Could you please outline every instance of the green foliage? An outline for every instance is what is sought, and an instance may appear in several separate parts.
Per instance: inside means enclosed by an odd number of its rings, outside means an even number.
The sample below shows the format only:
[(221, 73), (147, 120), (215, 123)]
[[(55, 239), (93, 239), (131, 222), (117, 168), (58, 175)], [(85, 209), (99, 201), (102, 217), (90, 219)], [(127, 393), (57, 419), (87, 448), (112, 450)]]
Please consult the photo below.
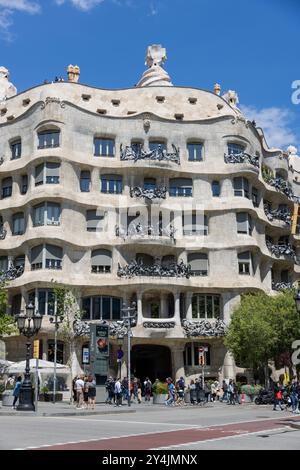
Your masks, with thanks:
[(154, 394), (167, 394), (168, 392), (168, 387), (167, 383), (159, 382), (155, 382), (152, 389)]
[(262, 176), (264, 180), (264, 181), (268, 183), (274, 176), (274, 174), (272, 170), (268, 166), (264, 165), (262, 165)]
[(13, 390), (15, 387), (15, 385), (10, 383), (7, 383), (5, 389), (8, 390)]
[(44, 394), (49, 392), (49, 388), (47, 386), (43, 386), (41, 389), (41, 393)]
[(72, 341), (74, 338), (74, 333), (73, 324), (75, 320), (81, 319), (82, 313), (78, 307), (76, 299), (76, 294), (75, 290), (68, 286), (64, 285), (59, 285), (54, 282), (54, 297), (56, 301), (56, 311), (58, 316), (62, 317), (62, 322), (60, 326), (59, 331), (60, 337), (66, 341)]
[(292, 352), (291, 348), (292, 342), (300, 337), (300, 319), (295, 307), (294, 294), (294, 290), (286, 290), (275, 296), (268, 296), (264, 293), (246, 294), (242, 296), (241, 302), (233, 313), (225, 341), (225, 345), (233, 355), (237, 361), (241, 362), (244, 367), (249, 367), (258, 368), (266, 365), (267, 361), (275, 358), (279, 355), (287, 351)]
[(250, 396), (254, 396), (259, 394), (259, 392), (262, 388), (262, 386), (258, 385), (242, 385), (241, 388), (241, 392)]
[(17, 332), (17, 329), (15, 323), (14, 317), (6, 314), (7, 305), (8, 297), (7, 287), (5, 282), (1, 282), (0, 285), (0, 337), (4, 336), (5, 335), (9, 335)]

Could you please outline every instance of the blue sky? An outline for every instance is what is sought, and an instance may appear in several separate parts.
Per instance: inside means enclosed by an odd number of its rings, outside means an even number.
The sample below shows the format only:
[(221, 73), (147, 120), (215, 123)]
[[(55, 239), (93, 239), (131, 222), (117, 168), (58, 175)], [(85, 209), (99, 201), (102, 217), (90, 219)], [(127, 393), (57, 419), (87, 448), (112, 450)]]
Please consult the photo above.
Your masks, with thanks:
[(197, 87), (212, 90), (215, 82), (221, 83), (223, 93), (229, 88), (238, 91), (240, 105), (250, 119), (256, 118), (257, 124), (264, 126), (269, 144), (286, 148), (289, 144), (300, 145), (300, 105), (294, 105), (291, 100), (292, 90), (291, 85), (294, 80), (300, 80), (299, 59), (297, 52), (299, 41), (300, 1), (296, 0), (0, 0), (0, 62), (10, 70), (11, 80), (20, 91), (58, 76), (64, 76), (68, 64), (78, 64), (81, 69), (81, 82), (102, 88), (124, 88), (133, 86), (139, 79), (145, 68), (144, 63), (147, 45), (157, 43), (166, 47), (168, 59), (165, 66), (175, 85)]

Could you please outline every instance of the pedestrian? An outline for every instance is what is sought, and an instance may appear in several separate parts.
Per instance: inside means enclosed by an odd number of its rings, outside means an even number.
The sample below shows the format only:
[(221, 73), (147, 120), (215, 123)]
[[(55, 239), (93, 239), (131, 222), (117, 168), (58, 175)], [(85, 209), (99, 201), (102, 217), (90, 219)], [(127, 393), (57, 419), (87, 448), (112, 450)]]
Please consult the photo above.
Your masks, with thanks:
[(84, 383), (83, 392), (83, 396), (84, 408), (88, 409), (89, 405), (88, 407), (89, 402), (88, 395), (88, 378), (86, 377), (84, 377)]
[(117, 407), (122, 406), (122, 387), (121, 383), (120, 378), (117, 378), (116, 382), (115, 383), (114, 391), (115, 397), (115, 405), (113, 406)]
[(82, 408), (83, 406), (83, 393), (84, 385), (83, 376), (79, 376), (75, 383), (76, 391), (77, 403), (76, 408)]
[(282, 387), (280, 383), (278, 381), (276, 385), (274, 388), (274, 402), (273, 411), (277, 411), (277, 406), (278, 404), (282, 412), (283, 410), (284, 412), (284, 408), (282, 405)]
[(14, 400), (13, 399), (13, 404), (12, 408), (15, 409), (16, 409), (16, 404), (18, 400), (20, 395), (20, 391), (22, 383), (22, 377), (20, 376), (18, 376), (17, 379), (13, 392)]
[(165, 405), (169, 406), (174, 405), (175, 405), (175, 387), (171, 378), (169, 378), (167, 379), (168, 389), (168, 398), (165, 402)]
[(189, 385), (190, 391), (190, 400), (192, 405), (196, 404), (197, 402), (196, 392), (196, 388), (194, 380), (191, 380), (190, 383), (190, 387)]
[(92, 376), (90, 375), (88, 378), (87, 384), (88, 392), (88, 406), (89, 408), (94, 410), (95, 408), (96, 390), (96, 383)]
[(152, 389), (152, 384), (149, 378), (147, 376), (144, 382), (144, 386), (145, 402), (148, 402), (150, 405), (150, 401)]
[(227, 391), (228, 391), (228, 399), (227, 404), (235, 405), (234, 386), (233, 380), (231, 379), (230, 379)]
[(78, 378), (76, 375), (72, 381), (72, 385), (73, 399), (74, 404), (77, 400), (76, 382)]
[(225, 380), (223, 380), (221, 390), (222, 388), (223, 394), (222, 399), (220, 401), (224, 402), (225, 401), (229, 402), (228, 401), (228, 386)]

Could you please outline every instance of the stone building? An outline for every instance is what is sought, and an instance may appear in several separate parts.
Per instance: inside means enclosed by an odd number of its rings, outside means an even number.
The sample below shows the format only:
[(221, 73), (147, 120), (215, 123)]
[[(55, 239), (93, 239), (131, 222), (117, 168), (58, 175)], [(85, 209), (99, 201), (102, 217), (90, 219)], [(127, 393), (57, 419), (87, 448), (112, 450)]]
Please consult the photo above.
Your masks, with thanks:
[[(111, 336), (109, 365), (111, 373), (117, 374), (117, 351), (119, 344), (123, 344), (124, 353), (123, 374), (126, 369), (126, 343), (119, 334), (122, 305), (136, 301), (137, 316), (132, 339), (132, 369), (137, 377), (161, 378), (198, 375), (201, 371), (198, 358), (198, 346), (205, 346), (205, 373), (207, 377), (223, 379), (245, 372), (237, 367), (223, 345), (223, 338), (233, 310), (243, 292), (260, 291), (272, 293), (295, 282), (300, 271), (298, 255), (299, 249), (298, 218), (299, 172), (288, 160), (297, 156), (293, 146), (288, 152), (268, 147), (261, 129), (245, 118), (239, 109), (236, 92), (230, 90), (221, 97), (220, 85), (216, 84), (213, 91), (174, 86), (163, 66), (166, 50), (156, 45), (148, 48), (146, 62), (148, 68), (136, 86), (130, 89), (104, 90), (79, 83), (80, 68), (68, 67), (68, 80), (42, 84), (18, 94), (8, 79), (8, 72), (3, 67), (0, 86), (0, 155), (1, 213), (0, 267), (4, 277), (9, 278), (10, 312), (16, 315), (30, 300), (44, 317), (39, 337), (41, 359), (53, 360), (54, 329), (48, 319), (53, 310), (53, 281), (71, 286), (75, 289), (84, 321), (97, 322), (104, 321), (113, 322), (116, 333)], [(5, 339), (7, 359), (15, 361), (25, 358), (25, 341), (20, 336)], [(88, 338), (84, 336), (77, 340), (79, 366), (84, 368), (82, 350), (88, 347)], [(58, 361), (66, 363), (68, 359), (68, 346), (58, 340)]]

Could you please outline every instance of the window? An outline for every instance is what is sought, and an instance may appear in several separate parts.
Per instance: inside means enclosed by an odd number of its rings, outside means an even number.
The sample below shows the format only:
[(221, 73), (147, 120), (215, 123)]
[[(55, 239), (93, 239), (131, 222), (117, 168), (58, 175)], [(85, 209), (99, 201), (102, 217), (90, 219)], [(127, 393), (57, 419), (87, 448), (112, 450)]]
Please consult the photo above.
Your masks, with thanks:
[(21, 186), (20, 191), (22, 195), (26, 194), (28, 189), (28, 176), (26, 175), (22, 175), (21, 178)]
[(17, 139), (19, 140), (14, 141), (10, 144), (11, 154), (11, 158), (12, 160), (17, 159), (21, 157), (22, 149), (21, 143), (21, 139)]
[[(25, 257), (26, 256), (22, 255), (20, 256), (19, 256), (14, 259), (14, 263), (13, 263), (15, 267), (15, 268), (20, 269), (18, 268), (23, 268), (24, 271), (25, 263)], [(22, 270), (21, 273), (19, 275), (23, 274), (22, 273)]]
[(185, 211), (184, 212), (182, 217), (183, 233), (184, 236), (201, 235), (208, 235), (208, 217), (204, 214), (199, 211), (198, 213), (189, 213)]
[(155, 151), (159, 149), (166, 151), (166, 143), (163, 141), (152, 141), (150, 142), (149, 143), (149, 150), (151, 151)]
[(156, 186), (156, 179), (154, 178), (145, 178), (144, 181), (144, 189), (149, 190), (155, 190)]
[(110, 251), (109, 250), (101, 249), (100, 249), (92, 251), (91, 257), (92, 273), (109, 273), (111, 272), (112, 262), (112, 255)]
[(45, 263), (45, 267), (48, 269), (61, 269), (62, 267), (62, 259), (63, 253), (62, 248), (54, 245), (46, 244), (46, 248), (45, 250), (46, 254)]
[(101, 191), (102, 193), (121, 194), (122, 192), (122, 176), (116, 175), (102, 175), (101, 178)]
[(237, 233), (242, 234), (246, 234), (251, 235), (252, 233), (252, 220), (250, 215), (246, 212), (240, 212), (236, 214), (237, 228)]
[(10, 197), (12, 194), (12, 178), (10, 177), (6, 178), (5, 177), (2, 181), (2, 198)]
[(173, 179), (170, 179), (170, 183), (169, 194), (172, 197), (191, 197), (193, 192), (193, 183), (192, 179), (188, 178), (177, 178)]
[(220, 182), (218, 181), (213, 181), (212, 184), (212, 196), (215, 197), (219, 197), (220, 195)]
[(200, 346), (205, 348), (204, 352), (205, 360), (205, 365), (210, 366), (211, 362), (210, 353), (210, 346), (206, 345), (203, 345), (203, 343), (189, 343), (185, 345), (184, 356), (184, 365), (187, 366), (191, 366), (195, 367), (199, 366), (199, 353), (198, 349)]
[[(57, 341), (57, 345), (56, 358), (57, 363), (62, 364), (64, 363), (64, 343), (61, 341)], [(48, 340), (48, 351), (47, 360), (53, 362), (54, 362), (54, 358), (55, 350), (54, 352), (55, 345), (54, 340)]]
[(282, 270), (280, 274), (280, 280), (281, 282), (288, 283), (289, 281), (289, 271), (287, 270)]
[(247, 179), (243, 177), (237, 177), (235, 178), (234, 179), (234, 195), (237, 196), (245, 197), (249, 199), (249, 183)]
[(18, 213), (13, 216), (13, 227), (12, 234), (15, 235), (20, 235), (24, 233), (25, 231), (25, 224), (24, 213), (20, 212), (22, 213)]
[(251, 265), (251, 255), (249, 251), (247, 251), (239, 254), (238, 255), (238, 260), (239, 274), (244, 275), (250, 275)]
[(95, 138), (94, 141), (94, 155), (97, 156), (110, 157), (114, 157), (115, 153), (115, 143), (114, 139)]
[(41, 315), (53, 315), (55, 311), (55, 299), (53, 290), (43, 289), (36, 289), (29, 292), (28, 297), (28, 303), (32, 303)]
[(47, 162), (37, 166), (35, 169), (35, 184), (36, 186), (44, 184), (59, 184), (60, 181), (59, 178), (60, 163), (51, 162)]
[(237, 155), (241, 153), (244, 153), (245, 147), (239, 144), (233, 143), (229, 143), (228, 146), (228, 154), (230, 155), (232, 154)]
[(46, 202), (38, 205), (33, 208), (33, 226), (50, 225), (60, 225), (61, 208), (59, 203)]
[(253, 206), (255, 207), (259, 207), (259, 197), (257, 188), (253, 187), (252, 188), (252, 198)]
[(203, 159), (202, 152), (203, 148), (203, 144), (201, 143), (189, 143), (187, 144), (188, 154), (188, 160), (191, 161), (202, 161)]
[(220, 296), (218, 295), (202, 294), (193, 294), (192, 299), (192, 319), (220, 319)]
[(121, 299), (116, 297), (108, 296), (101, 296), (97, 297), (86, 297), (82, 299), (83, 319), (87, 320), (91, 319), (92, 320), (106, 319), (107, 320), (119, 320), (121, 317)]
[(46, 268), (49, 269), (62, 269), (62, 259), (63, 253), (62, 248), (54, 245), (47, 244), (45, 245), (40, 245), (31, 249), (31, 269), (34, 270)]
[(21, 294), (18, 294), (13, 296), (11, 304), (11, 315), (17, 315), (19, 314), (21, 310), (21, 306), (22, 296)]
[(80, 188), (81, 192), (90, 192), (91, 186), (91, 178), (90, 171), (81, 171), (80, 178)]
[(205, 253), (191, 253), (189, 254), (188, 255), (188, 264), (190, 264), (191, 268), (191, 272), (192, 276), (207, 276), (208, 274), (208, 255)]
[(47, 131), (39, 132), (38, 135), (38, 149), (51, 148), (59, 147), (60, 143), (60, 131), (58, 130), (45, 130)]
[(98, 210), (99, 209), (95, 210), (87, 210), (86, 216), (87, 224), (87, 231), (91, 232), (102, 231), (103, 231), (104, 227), (103, 224), (105, 215), (104, 211)]

